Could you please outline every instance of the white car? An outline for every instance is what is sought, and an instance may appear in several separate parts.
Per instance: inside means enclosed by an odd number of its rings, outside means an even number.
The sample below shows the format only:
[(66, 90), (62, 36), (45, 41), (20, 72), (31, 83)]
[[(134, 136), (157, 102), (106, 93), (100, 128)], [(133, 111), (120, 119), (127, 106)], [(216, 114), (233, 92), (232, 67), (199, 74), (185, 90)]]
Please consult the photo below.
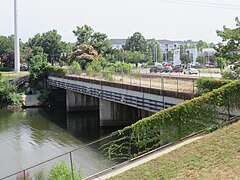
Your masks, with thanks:
[(184, 69), (183, 73), (186, 74), (198, 74), (199, 72), (197, 69), (193, 68), (187, 68), (189, 69)]

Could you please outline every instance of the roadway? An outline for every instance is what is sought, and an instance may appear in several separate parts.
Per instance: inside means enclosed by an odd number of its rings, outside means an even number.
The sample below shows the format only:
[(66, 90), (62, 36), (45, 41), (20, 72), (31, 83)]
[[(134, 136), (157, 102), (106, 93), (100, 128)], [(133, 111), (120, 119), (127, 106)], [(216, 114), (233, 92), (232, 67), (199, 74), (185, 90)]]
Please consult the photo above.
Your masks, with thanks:
[(193, 74), (189, 75), (191, 74), (178, 73), (172, 72), (174, 73), (158, 73), (160, 72), (154, 73), (150, 73), (150, 69), (148, 68), (144, 69), (136, 69), (135, 72), (138, 72), (142, 74), (145, 74), (153, 76), (162, 76), (166, 77), (187, 78), (196, 79), (200, 77), (210, 77), (214, 78), (219, 79), (221, 78), (221, 74), (219, 73), (215, 73), (210, 71), (208, 72), (201, 72), (201, 71), (200, 69), (200, 73), (196, 75), (197, 74)]

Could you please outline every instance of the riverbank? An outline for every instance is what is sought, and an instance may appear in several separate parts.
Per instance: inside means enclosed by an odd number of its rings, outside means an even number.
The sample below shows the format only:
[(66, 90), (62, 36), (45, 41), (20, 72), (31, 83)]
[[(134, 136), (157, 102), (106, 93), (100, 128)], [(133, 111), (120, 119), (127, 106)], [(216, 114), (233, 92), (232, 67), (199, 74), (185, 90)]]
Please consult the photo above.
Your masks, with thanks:
[(207, 135), (201, 139), (157, 158), (130, 170), (109, 179), (114, 180), (123, 179), (127, 180), (152, 179), (240, 179), (240, 173), (239, 175), (240, 167), (240, 137), (240, 122), (238, 122), (218, 130), (212, 133)]

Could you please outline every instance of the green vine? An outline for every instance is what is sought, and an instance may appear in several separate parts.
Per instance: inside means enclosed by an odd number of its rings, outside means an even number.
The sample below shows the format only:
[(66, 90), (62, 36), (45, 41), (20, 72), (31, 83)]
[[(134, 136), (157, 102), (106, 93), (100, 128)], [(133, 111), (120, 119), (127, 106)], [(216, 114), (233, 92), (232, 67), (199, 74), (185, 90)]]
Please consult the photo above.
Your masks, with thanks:
[(183, 103), (161, 111), (149, 117), (143, 119), (130, 126), (115, 132), (112, 134), (113, 140), (102, 146), (101, 149), (109, 159), (123, 161), (135, 157), (159, 147), (165, 144), (176, 141), (193, 133), (202, 130), (216, 129), (220, 124), (228, 120), (233, 109), (240, 106), (240, 81), (228, 81), (228, 83), (224, 82), (218, 83), (211, 87), (223, 86), (213, 90), (199, 97), (186, 101)]

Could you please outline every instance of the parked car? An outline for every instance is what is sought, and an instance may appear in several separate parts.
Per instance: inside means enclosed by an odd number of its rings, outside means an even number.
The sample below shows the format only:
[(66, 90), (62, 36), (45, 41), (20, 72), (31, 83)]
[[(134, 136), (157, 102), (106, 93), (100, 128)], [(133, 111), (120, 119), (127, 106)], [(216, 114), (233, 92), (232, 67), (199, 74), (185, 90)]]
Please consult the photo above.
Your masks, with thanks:
[(172, 72), (183, 72), (183, 68), (180, 66), (175, 66), (172, 68)]
[(185, 74), (198, 74), (199, 72), (197, 69), (193, 68), (190, 68), (186, 69), (182, 72)]
[(163, 66), (162, 72), (171, 73), (172, 71), (172, 67), (170, 66), (165, 66), (164, 68)]
[(150, 73), (154, 72), (155, 73), (159, 72), (163, 72), (164, 67), (160, 66), (152, 66), (154, 67), (150, 68)]

